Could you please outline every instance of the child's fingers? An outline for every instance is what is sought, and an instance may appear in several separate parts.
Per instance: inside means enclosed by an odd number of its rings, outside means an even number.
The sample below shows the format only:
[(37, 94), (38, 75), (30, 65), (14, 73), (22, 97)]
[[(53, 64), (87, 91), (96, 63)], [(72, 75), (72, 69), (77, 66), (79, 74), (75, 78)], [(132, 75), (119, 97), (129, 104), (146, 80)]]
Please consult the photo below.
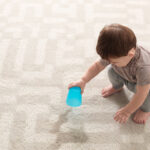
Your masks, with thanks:
[(73, 83), (72, 83), (68, 85), (68, 89), (70, 89), (73, 85)]
[(68, 85), (68, 89), (72, 88), (70, 87), (78, 86), (74, 83), (72, 83)]
[(81, 94), (85, 93), (84, 92), (84, 90), (81, 90)]

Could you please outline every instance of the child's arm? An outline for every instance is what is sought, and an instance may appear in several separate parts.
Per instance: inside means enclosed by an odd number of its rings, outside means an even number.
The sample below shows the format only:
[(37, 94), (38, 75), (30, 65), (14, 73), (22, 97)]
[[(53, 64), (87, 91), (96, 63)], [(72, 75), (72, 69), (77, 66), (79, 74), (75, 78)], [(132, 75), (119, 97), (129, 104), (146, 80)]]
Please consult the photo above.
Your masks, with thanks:
[(87, 83), (88, 82), (93, 78), (105, 68), (100, 62), (101, 61), (97, 61), (93, 63), (86, 72), (81, 79)]
[(135, 90), (137, 90), (132, 99), (126, 106), (122, 108), (118, 111), (117, 112), (114, 117), (115, 120), (120, 123), (125, 123), (131, 114), (137, 110), (144, 102), (149, 92), (150, 88), (150, 84), (146, 84), (148, 85), (140, 86), (139, 85), (135, 88), (138, 88)]
[(149, 92), (150, 88), (150, 84), (146, 84), (148, 85), (141, 86), (137, 86), (136, 89), (137, 92), (135, 93), (132, 99), (124, 108), (124, 110), (130, 113), (131, 114), (137, 110), (144, 102)]
[(68, 89), (75, 86), (79, 86), (81, 89), (81, 93), (83, 94), (86, 83), (92, 79), (93, 78), (105, 68), (100, 62), (101, 61), (97, 61), (93, 63), (86, 72), (81, 79), (75, 82), (73, 82), (68, 85)]

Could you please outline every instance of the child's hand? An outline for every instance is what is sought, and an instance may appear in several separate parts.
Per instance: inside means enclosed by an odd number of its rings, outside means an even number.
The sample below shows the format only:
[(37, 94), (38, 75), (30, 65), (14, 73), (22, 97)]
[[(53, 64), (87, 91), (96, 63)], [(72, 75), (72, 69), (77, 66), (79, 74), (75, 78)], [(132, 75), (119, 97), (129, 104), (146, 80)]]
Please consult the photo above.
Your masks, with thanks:
[(79, 81), (73, 82), (68, 85), (68, 89), (72, 87), (77, 86), (81, 88), (81, 94), (83, 94), (86, 83), (84, 80), (80, 79)]
[(125, 111), (124, 108), (120, 108), (122, 109), (118, 110), (114, 117), (114, 121), (115, 120), (120, 123), (126, 123), (126, 122), (130, 116), (131, 114)]

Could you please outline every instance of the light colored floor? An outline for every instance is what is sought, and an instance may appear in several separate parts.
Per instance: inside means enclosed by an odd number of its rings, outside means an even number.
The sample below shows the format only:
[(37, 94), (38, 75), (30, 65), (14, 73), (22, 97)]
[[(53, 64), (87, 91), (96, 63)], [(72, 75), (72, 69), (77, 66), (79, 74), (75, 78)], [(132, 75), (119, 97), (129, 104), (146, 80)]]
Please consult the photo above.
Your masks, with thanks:
[(0, 150), (128, 150), (150, 150), (150, 119), (145, 126), (143, 125), (136, 125), (131, 119), (124, 125), (120, 125), (113, 120), (113, 116), (117, 110), (126, 104), (132, 95), (127, 89), (106, 99), (102, 98), (100, 94), (101, 89), (109, 84), (107, 76), (107, 69), (87, 84), (83, 98), (83, 104), (80, 108), (73, 109), (67, 106), (65, 102), (67, 94), (67, 86), (71, 81), (78, 80), (92, 63), (99, 58), (96, 53), (95, 49), (98, 35), (100, 31), (105, 24), (116, 23), (120, 23), (128, 26), (133, 29), (138, 39), (138, 44), (150, 50), (150, 1), (148, 0), (61, 0), (0, 0)]

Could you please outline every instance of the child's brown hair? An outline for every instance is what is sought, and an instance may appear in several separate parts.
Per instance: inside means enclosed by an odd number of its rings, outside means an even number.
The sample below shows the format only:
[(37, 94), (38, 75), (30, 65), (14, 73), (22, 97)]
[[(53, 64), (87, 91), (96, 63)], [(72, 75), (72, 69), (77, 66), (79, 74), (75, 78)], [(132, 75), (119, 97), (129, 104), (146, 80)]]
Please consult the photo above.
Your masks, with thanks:
[(98, 40), (96, 48), (97, 53), (104, 59), (109, 60), (109, 58), (115, 58), (127, 55), (130, 49), (135, 48), (136, 48), (136, 37), (133, 31), (127, 27), (119, 24), (111, 24), (106, 26), (102, 29), (98, 38)]

